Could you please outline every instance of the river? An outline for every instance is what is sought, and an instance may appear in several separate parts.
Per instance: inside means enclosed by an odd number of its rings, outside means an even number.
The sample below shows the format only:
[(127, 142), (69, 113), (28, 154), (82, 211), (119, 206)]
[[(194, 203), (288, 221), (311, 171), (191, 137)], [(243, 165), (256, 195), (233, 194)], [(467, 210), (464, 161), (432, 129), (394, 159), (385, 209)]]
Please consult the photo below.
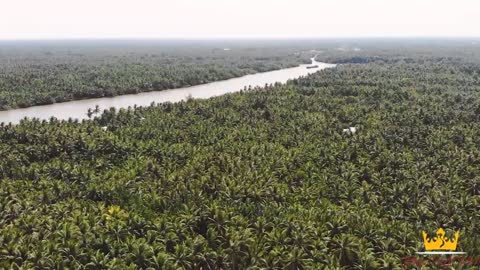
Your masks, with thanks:
[[(332, 64), (317, 62), (312, 57), (312, 64), (307, 64), (296, 67), (248, 75), (236, 78), (183, 88), (133, 94), (110, 97), (97, 98), (65, 102), (4, 111), (0, 111), (0, 122), (18, 124), (24, 117), (31, 118), (48, 119), (52, 117), (59, 119), (88, 119), (87, 110), (98, 105), (102, 111), (111, 107), (120, 108), (126, 108), (130, 106), (148, 106), (153, 102), (157, 103), (166, 102), (177, 102), (185, 99), (190, 96), (193, 98), (208, 98), (242, 90), (246, 86), (263, 86), (266, 84), (272, 84), (276, 82), (284, 83), (289, 80), (310, 74), (322, 69), (336, 66)], [(318, 64), (318, 67), (308, 69), (305, 67)]]

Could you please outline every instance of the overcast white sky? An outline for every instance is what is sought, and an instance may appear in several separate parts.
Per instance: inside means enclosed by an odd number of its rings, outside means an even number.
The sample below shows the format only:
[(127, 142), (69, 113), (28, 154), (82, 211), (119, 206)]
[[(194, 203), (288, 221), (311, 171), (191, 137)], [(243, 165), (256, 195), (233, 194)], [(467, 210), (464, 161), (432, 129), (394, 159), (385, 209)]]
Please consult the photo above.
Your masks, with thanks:
[(480, 0), (474, 0), (239, 0), (5, 0), (0, 0), (0, 39), (82, 38), (190, 38), (273, 37), (355, 37), (378, 36), (459, 36), (480, 37)]

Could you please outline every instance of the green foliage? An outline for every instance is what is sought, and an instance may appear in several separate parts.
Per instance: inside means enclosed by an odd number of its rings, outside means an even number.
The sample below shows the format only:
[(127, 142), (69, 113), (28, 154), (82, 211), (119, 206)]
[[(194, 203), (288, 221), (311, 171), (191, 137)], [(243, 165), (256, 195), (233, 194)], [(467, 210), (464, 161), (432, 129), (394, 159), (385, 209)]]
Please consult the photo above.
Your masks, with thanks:
[(75, 44), (50, 43), (30, 44), (26, 42), (0, 44), (0, 110), (69, 101), (73, 100), (100, 97), (104, 97), (184, 87), (237, 77), (249, 74), (296, 66), (309, 60), (307, 54), (297, 53), (301, 48), (270, 45), (265, 47), (260, 44), (236, 45), (229, 51), (224, 51), (220, 46), (229, 46), (229, 44), (179, 42), (174, 43), (154, 41), (135, 44), (124, 42), (109, 44), (104, 41), (92, 42)]
[[(448, 61), (413, 55), (410, 63), (380, 62), (341, 65), (288, 83), (231, 94), (206, 100), (191, 100), (174, 104), (168, 103), (128, 110), (108, 111), (92, 120), (80, 122), (27, 120), (17, 125), (1, 125), (0, 133), (0, 268), (77, 269), (400, 269), (402, 258), (422, 249), (421, 231), (441, 227), (461, 230), (459, 249), (473, 256), (480, 255), (479, 221), (480, 187), (478, 183), (480, 166), (479, 64), (466, 59)], [(346, 134), (341, 131), (350, 126), (358, 127), (356, 134)]]

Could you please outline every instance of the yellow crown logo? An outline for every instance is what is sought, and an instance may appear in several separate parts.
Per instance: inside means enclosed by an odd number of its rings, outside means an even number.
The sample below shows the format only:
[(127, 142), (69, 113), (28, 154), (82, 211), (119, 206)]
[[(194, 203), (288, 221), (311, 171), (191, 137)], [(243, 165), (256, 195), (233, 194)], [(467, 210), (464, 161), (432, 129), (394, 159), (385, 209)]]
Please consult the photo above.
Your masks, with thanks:
[(422, 232), (425, 248), (426, 251), (437, 250), (442, 250), (455, 251), (459, 237), (459, 231), (456, 231), (454, 237), (450, 238), (449, 238), (445, 235), (445, 231), (441, 228), (439, 228), (436, 233), (436, 236), (435, 236), (431, 238), (427, 237), (427, 233), (423, 230)]

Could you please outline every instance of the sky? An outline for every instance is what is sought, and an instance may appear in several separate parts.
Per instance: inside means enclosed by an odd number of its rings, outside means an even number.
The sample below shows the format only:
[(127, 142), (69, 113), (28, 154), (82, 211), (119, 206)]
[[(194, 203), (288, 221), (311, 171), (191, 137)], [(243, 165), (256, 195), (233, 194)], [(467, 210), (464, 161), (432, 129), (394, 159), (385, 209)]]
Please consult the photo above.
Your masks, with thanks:
[(480, 1), (475, 0), (280, 0), (0, 0), (0, 39), (59, 39), (82, 38), (181, 38), (189, 39), (208, 38), (302, 38), (363, 37), (480, 37)]

